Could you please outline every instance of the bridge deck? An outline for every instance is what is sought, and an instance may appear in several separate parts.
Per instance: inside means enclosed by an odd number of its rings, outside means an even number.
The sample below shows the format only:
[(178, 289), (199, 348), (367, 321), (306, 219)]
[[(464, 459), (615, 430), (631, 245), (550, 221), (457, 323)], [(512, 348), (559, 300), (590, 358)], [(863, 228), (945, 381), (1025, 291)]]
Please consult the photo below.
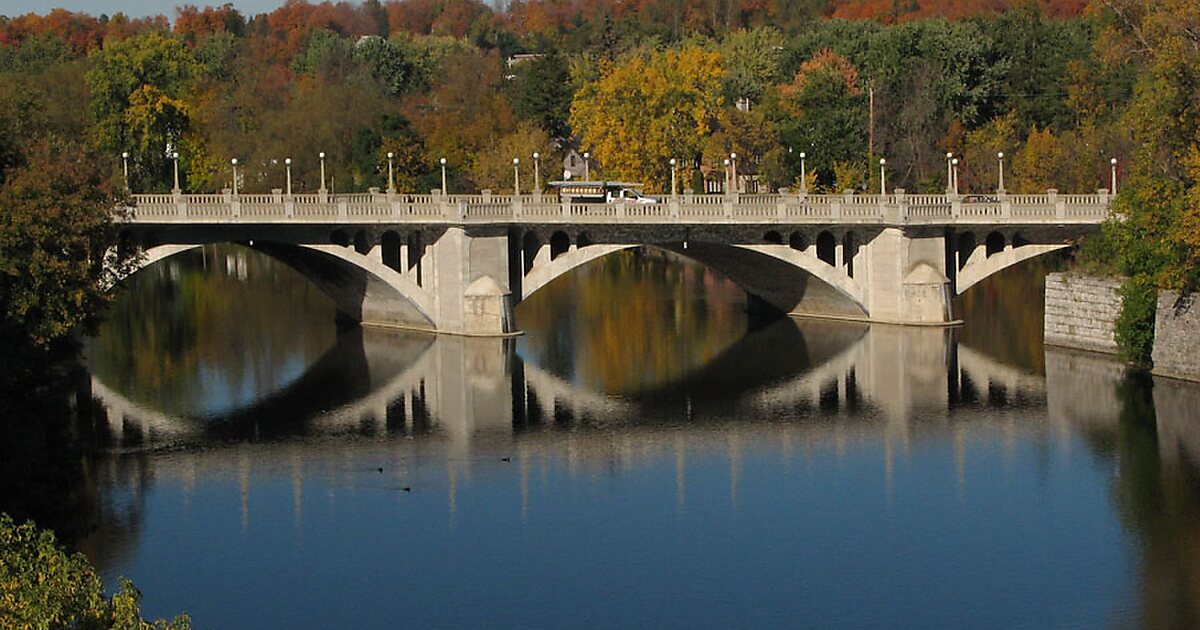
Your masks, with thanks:
[(658, 204), (608, 203), (566, 203), (548, 195), (428, 195), (369, 193), (337, 195), (313, 194), (294, 195), (272, 194), (135, 194), (127, 220), (136, 223), (356, 223), (379, 224), (400, 223), (493, 224), (497, 223), (748, 224), (778, 223), (793, 224), (927, 225), (968, 224), (1098, 224), (1109, 217), (1111, 196), (1107, 194), (1047, 194), (998, 195), (981, 200), (959, 195), (809, 195), (803, 194), (667, 196)]

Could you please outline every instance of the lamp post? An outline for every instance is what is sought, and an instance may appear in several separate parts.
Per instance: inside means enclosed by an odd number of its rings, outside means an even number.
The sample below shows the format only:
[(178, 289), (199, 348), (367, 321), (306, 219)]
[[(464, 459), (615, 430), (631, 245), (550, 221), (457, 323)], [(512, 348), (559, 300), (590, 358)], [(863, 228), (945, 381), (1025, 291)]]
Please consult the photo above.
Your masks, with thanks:
[(723, 160), (724, 170), (725, 184), (725, 188), (724, 193), (729, 194), (731, 186), (730, 181), (731, 183), (730, 173), (731, 161), (727, 158)]
[(327, 192), (326, 184), (326, 180), (325, 159), (326, 155), (323, 151), (318, 154), (320, 162), (320, 170), (321, 182), (319, 192), (323, 194)]
[(676, 168), (677, 162), (675, 158), (671, 158), (669, 161), (671, 172), (671, 194), (673, 197), (676, 196)]
[(999, 169), (997, 193), (1002, 195), (1006, 192), (1004, 182), (1004, 152), (998, 152), (997, 155)]
[(1110, 159), (1111, 171), (1111, 192), (1114, 197), (1117, 193), (1117, 160), (1115, 157)]
[(443, 194), (447, 194), (447, 182), (446, 171), (447, 159), (443, 157), (439, 161), (441, 172), (441, 176), (442, 190)]
[(881, 195), (886, 195), (886, 176), (885, 172), (886, 158), (880, 158), (879, 163), (880, 167), (880, 171)]
[(731, 182), (734, 193), (738, 192), (738, 189), (736, 165), (737, 154), (734, 152), (730, 152), (731, 178)]
[(238, 162), (237, 158), (231, 158), (231, 164), (233, 176), (232, 189), (232, 194), (236, 197), (238, 194), (238, 185), (237, 168)]
[(947, 162), (947, 171), (946, 194), (950, 195), (954, 189), (953, 180), (952, 167), (953, 153), (947, 152), (945, 157)]
[(805, 164), (806, 156), (806, 152), (802, 152), (799, 154), (801, 162), (801, 178), (800, 191), (807, 194), (806, 162)]
[(583, 155), (585, 171), (584, 176), (584, 181), (590, 181), (590, 173), (589, 169), (590, 153), (588, 152), (584, 152)]
[(291, 169), (290, 169), (292, 162), (291, 158), (286, 158), (284, 161), (285, 165), (286, 177), (286, 193), (289, 198), (292, 194), (292, 186)]
[(388, 182), (387, 193), (392, 194), (396, 192), (394, 181), (394, 152), (389, 151), (387, 154), (388, 164)]
[(952, 158), (951, 162), (952, 168), (952, 190), (954, 195), (959, 195), (958, 168), (959, 161), (958, 158)]
[(514, 195), (519, 197), (519, 158), (513, 158), (514, 176)]
[(129, 153), (127, 152), (122, 152), (121, 157), (122, 157), (123, 175), (124, 183), (127, 190), (129, 189), (128, 164), (127, 164)]
[(540, 156), (539, 152), (534, 151), (532, 155), (534, 161), (535, 171), (535, 183), (533, 191), (534, 194), (540, 194), (541, 190), (540, 185), (540, 161), (539, 163)]
[(171, 155), (173, 163), (173, 188), (172, 190), (173, 194), (178, 194), (181, 192), (179, 180), (178, 160), (179, 156), (178, 152), (173, 151)]

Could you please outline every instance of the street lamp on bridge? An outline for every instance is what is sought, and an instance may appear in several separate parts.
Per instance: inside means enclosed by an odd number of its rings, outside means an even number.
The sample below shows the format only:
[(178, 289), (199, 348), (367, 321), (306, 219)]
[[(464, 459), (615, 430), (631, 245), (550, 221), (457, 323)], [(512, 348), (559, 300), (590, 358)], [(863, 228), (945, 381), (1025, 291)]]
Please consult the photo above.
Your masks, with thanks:
[(394, 152), (389, 151), (387, 154), (388, 164), (388, 182), (387, 193), (392, 194), (396, 192), (394, 181), (394, 170), (393, 168)]
[(957, 195), (959, 194), (958, 170), (959, 158), (952, 158), (951, 162), (952, 168), (952, 194)]
[(737, 154), (731, 151), (730, 156), (731, 174), (732, 192), (738, 192), (737, 174), (736, 167)]
[(178, 160), (179, 156), (178, 152), (173, 151), (171, 154), (171, 158), (173, 162), (173, 186), (172, 193), (177, 195), (181, 192), (179, 180)]
[(514, 196), (519, 196), (519, 158), (513, 158), (514, 176)]
[(1111, 191), (1112, 195), (1117, 195), (1117, 158), (1113, 157), (1110, 161), (1111, 169)]
[(121, 157), (122, 157), (123, 175), (124, 183), (127, 190), (129, 189), (128, 161), (129, 153), (127, 152), (122, 152)]
[(535, 172), (535, 183), (533, 191), (534, 194), (540, 194), (541, 191), (540, 186), (540, 161), (539, 163), (540, 156), (539, 152), (534, 151), (532, 155), (534, 160)]
[(441, 182), (442, 186), (441, 190), (444, 195), (448, 193), (447, 186), (446, 168), (447, 162), (446, 158), (442, 157), (439, 161), (441, 172)]
[(724, 193), (729, 195), (731, 186), (731, 180), (730, 173), (731, 163), (730, 159), (727, 158), (723, 160), (724, 171), (725, 187)]
[(584, 175), (584, 181), (590, 181), (590, 172), (589, 168), (590, 154), (589, 152), (584, 152), (583, 155), (585, 172)]
[(292, 194), (292, 184), (291, 171), (290, 169), (292, 162), (291, 158), (286, 158), (284, 161), (285, 165), (286, 177), (286, 193), (289, 198)]
[(238, 183), (237, 168), (238, 162), (237, 158), (232, 158), (231, 163), (233, 179), (232, 184), (232, 194), (237, 197), (238, 194)]
[(880, 158), (879, 163), (880, 167), (880, 171), (881, 195), (886, 195), (886, 176), (885, 172), (886, 158)]
[(327, 192), (326, 183), (326, 178), (325, 159), (326, 155), (323, 151), (318, 154), (320, 162), (320, 169), (321, 183), (319, 191), (323, 196)]
[(998, 152), (997, 155), (999, 170), (997, 193), (1001, 195), (1005, 194), (1004, 175), (1004, 152)]
[(803, 193), (807, 193), (806, 162), (806, 153), (802, 151), (799, 155), (801, 161), (800, 192)]
[(676, 166), (677, 162), (675, 158), (671, 158), (669, 161), (671, 172), (671, 195), (674, 196), (676, 195)]

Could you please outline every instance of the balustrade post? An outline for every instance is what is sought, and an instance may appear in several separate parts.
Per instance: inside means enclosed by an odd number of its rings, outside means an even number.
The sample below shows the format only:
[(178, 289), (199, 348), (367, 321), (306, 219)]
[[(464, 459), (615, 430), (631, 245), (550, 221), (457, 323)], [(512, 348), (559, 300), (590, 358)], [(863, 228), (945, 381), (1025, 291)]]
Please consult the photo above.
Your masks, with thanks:
[(623, 201), (619, 201), (615, 204), (616, 206), (616, 216), (623, 218), (627, 216), (626, 209), (626, 203)]
[(896, 188), (895, 190), (893, 210), (889, 219), (892, 223), (900, 224), (908, 222), (908, 200), (905, 188)]
[(1002, 192), (998, 194), (998, 198), (1000, 206), (1000, 217), (1003, 219), (1012, 219), (1012, 204), (1006, 193)]
[(346, 199), (335, 196), (334, 200), (337, 206), (337, 214), (338, 218), (344, 220), (348, 219), (348, 203)]
[(561, 215), (564, 219), (568, 219), (571, 215), (571, 200), (570, 196), (566, 195), (561, 195), (560, 207)]
[(1054, 206), (1055, 218), (1062, 219), (1066, 217), (1065, 206), (1065, 202), (1059, 199), (1057, 189), (1048, 189), (1047, 192), (1048, 202)]
[(949, 195), (948, 197), (951, 207), (951, 217), (955, 219), (959, 218), (962, 213), (962, 200), (960, 196), (956, 195)]
[(514, 195), (512, 198), (512, 214), (514, 218), (519, 218), (523, 216), (523, 204), (521, 199), (519, 195)]
[(733, 210), (736, 199), (736, 195), (727, 195), (722, 202), (723, 212), (724, 218), (727, 220), (732, 220), (733, 216)]
[(678, 220), (680, 216), (680, 201), (678, 197), (672, 197), (668, 203), (668, 208), (670, 217), (675, 220)]
[(179, 219), (185, 219), (188, 215), (188, 209), (186, 197), (178, 191), (173, 192), (173, 198), (176, 208), (176, 213)]
[(829, 195), (830, 207), (830, 218), (836, 220), (842, 219), (842, 202), (844, 196)]

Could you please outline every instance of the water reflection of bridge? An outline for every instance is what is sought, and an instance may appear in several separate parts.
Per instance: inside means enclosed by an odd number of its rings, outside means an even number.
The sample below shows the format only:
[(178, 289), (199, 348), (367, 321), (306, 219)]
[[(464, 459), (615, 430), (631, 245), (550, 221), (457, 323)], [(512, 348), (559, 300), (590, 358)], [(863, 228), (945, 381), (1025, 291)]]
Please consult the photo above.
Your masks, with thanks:
[[(527, 502), (529, 478), (558, 462), (573, 474), (598, 474), (665, 457), (675, 461), (678, 501), (686, 501), (688, 461), (706, 453), (721, 452), (729, 463), (730, 495), (736, 497), (741, 459), (748, 452), (767, 451), (802, 460), (816, 452), (844, 452), (858, 445), (882, 443), (880, 470), (890, 481), (894, 457), (925, 437), (953, 433), (958, 474), (962, 479), (971, 442), (1015, 433), (1027, 424), (1018, 401), (1044, 401), (1044, 379), (998, 362), (955, 342), (952, 330), (875, 327), (786, 319), (748, 335), (682, 380), (632, 392), (608, 393), (591, 390), (518, 359), (512, 340), (395, 334), (367, 329), (351, 329), (298, 380), (250, 407), (207, 418), (171, 416), (133, 401), (93, 379), (93, 393), (104, 404), (113, 440), (136, 454), (110, 460), (102, 474), (110, 484), (128, 486), (136, 496), (156, 477), (176, 478), (187, 489), (201, 479), (227, 480), (241, 486), (243, 519), (250, 519), (250, 478), (262, 470), (292, 477), (298, 519), (306, 476), (349, 478), (368, 470), (385, 469), (380, 481), (395, 489), (411, 483), (424, 453), (434, 452), (447, 469), (449, 505), (454, 506), (457, 480), (468, 480), (494, 466), (519, 465), (523, 500)], [(203, 445), (183, 456), (147, 457), (141, 447)], [(338, 435), (338, 440), (279, 438)]]
[(745, 337), (709, 362), (677, 381), (630, 392), (604, 393), (576, 384), (516, 358), (512, 340), (409, 335), (366, 329), (350, 330), (298, 380), (248, 407), (205, 418), (166, 414), (129, 399), (93, 378), (93, 392), (107, 408), (109, 428), (118, 442), (128, 446), (205, 438), (259, 440), (295, 434), (437, 434), (466, 447), (479, 432), (527, 433), (541, 426), (677, 425), (737, 414), (749, 421), (782, 413), (826, 415), (868, 409), (871, 417), (902, 430), (916, 414), (981, 402), (1010, 404), (1014, 399), (1044, 399), (1044, 379), (1001, 363), (956, 342), (950, 330), (852, 325), (815, 321), (782, 320)]

